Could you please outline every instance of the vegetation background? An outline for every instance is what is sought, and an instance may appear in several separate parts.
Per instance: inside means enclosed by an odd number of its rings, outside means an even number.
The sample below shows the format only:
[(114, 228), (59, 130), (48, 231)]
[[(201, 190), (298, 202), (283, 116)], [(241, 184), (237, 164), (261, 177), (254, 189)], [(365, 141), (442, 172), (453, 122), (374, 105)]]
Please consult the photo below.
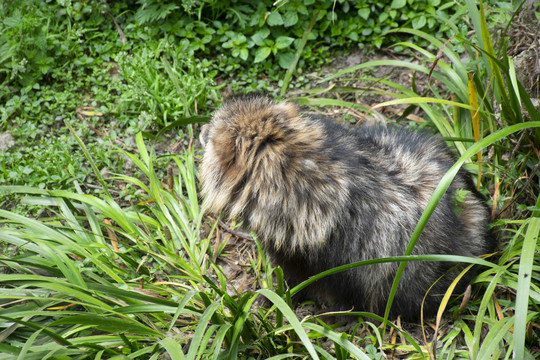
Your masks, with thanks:
[[(294, 358), (527, 359), (540, 358), (540, 253), (537, 239), (540, 229), (539, 125), (540, 67), (537, 54), (540, 41), (540, 11), (538, 2), (425, 0), (421, 1), (212, 0), (136, 1), (3, 0), (0, 9), (0, 359), (277, 359)], [(441, 134), (460, 158), (441, 182), (423, 216), (404, 256), (375, 261), (400, 261), (402, 269), (408, 260), (463, 261), (479, 271), (470, 292), (446, 298), (436, 319), (409, 324), (359, 311), (357, 324), (331, 323), (325, 315), (315, 315), (309, 303), (293, 310), (290, 299), (306, 283), (287, 289), (280, 269), (272, 268), (252, 235), (201, 213), (197, 176), (198, 129), (228, 93), (262, 90), (355, 125), (369, 119), (404, 122)], [(501, 242), (497, 252), (482, 259), (436, 256), (408, 257), (430, 213), (461, 166), (471, 171), (493, 210), (493, 231)], [(258, 295), (266, 297), (274, 305), (267, 310), (253, 305)]]

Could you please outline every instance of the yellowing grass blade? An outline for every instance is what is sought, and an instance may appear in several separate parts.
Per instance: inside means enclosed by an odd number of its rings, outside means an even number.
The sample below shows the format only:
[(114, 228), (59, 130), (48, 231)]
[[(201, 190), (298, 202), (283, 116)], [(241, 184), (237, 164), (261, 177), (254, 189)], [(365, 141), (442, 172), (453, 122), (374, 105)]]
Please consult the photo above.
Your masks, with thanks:
[[(473, 78), (473, 72), (468, 72), (468, 86), (469, 104), (474, 109), (470, 109), (471, 116), (473, 129), (473, 134), (475, 142), (479, 142), (480, 138), (479, 113), (477, 90)], [(478, 168), (478, 178), (477, 187), (480, 188), (482, 173), (482, 154), (480, 150), (477, 154)]]

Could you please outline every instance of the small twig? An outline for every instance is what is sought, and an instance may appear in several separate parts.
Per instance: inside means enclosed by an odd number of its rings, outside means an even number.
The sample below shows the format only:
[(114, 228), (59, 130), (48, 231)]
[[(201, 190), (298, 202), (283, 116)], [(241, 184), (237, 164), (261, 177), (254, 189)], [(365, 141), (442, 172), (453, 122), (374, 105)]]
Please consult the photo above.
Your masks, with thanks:
[(432, 73), (434, 70), (438, 62), (442, 56), (445, 48), (448, 43), (452, 40), (453, 40), (454, 36), (452, 36), (441, 46), (437, 53), (429, 72), (428, 77), (428, 82), (430, 82)]
[(120, 26), (114, 17), (109, 11), (105, 10), (104, 13), (110, 17), (114, 23), (120, 36), (121, 40), (123, 45), (126, 45), (126, 38)]
[(113, 139), (106, 133), (108, 132), (103, 132), (95, 128), (90, 125), (88, 125), (88, 128), (93, 131), (98, 135), (102, 137), (106, 137), (109, 138), (109, 141), (114, 141), (115, 143), (124, 147), (126, 147), (126, 144), (122, 141), (118, 139)]
[(253, 240), (252, 236), (249, 233), (242, 231), (233, 230), (231, 227), (221, 220), (219, 220), (219, 223), (224, 230), (229, 233), (240, 238), (246, 239), (249, 240)]

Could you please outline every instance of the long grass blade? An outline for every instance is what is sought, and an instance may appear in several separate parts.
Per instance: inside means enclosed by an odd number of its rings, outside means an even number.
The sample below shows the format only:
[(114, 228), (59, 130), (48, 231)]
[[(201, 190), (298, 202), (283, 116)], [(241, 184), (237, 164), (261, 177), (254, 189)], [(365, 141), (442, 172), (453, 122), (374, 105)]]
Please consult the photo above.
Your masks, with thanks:
[(84, 143), (80, 137), (78, 136), (76, 132), (66, 120), (64, 122), (66, 126), (72, 134), (81, 148), (86, 158), (89, 162), (98, 180), (102, 186), (108, 198), (112, 198), (108, 189), (108, 186), (92, 158)]
[(319, 15), (319, 11), (315, 11), (309, 24), (304, 32), (294, 58), (289, 67), (284, 77), (283, 82), (280, 93), (280, 97), (284, 95), (288, 87), (293, 74), (295, 70), (304, 48), (308, 40), (309, 35), (312, 29), (316, 22)]
[(338, 345), (352, 354), (355, 358), (365, 360), (371, 360), (368, 356), (353, 344), (347, 339), (342, 337), (342, 334), (337, 333), (319, 325), (311, 323), (304, 323), (303, 326), (308, 329), (315, 331), (324, 336), (328, 338), (334, 342), (334, 346)]
[(518, 277), (518, 281), (515, 308), (513, 350), (513, 359), (525, 359), (525, 337), (527, 325), (527, 318), (530, 288), (533, 269), (533, 263), (535, 252), (537, 249), (538, 239), (540, 232), (540, 217), (532, 217), (529, 221), (520, 257), (520, 261)]
[[(479, 110), (477, 92), (473, 77), (474, 76), (472, 72), (468, 72), (468, 77), (469, 103), (474, 110), (470, 110), (472, 122), (474, 140), (477, 142), (479, 141), (481, 136), (480, 131), (480, 125)], [(477, 153), (478, 171), (478, 177), (477, 186), (479, 190), (481, 184), (482, 170), (482, 155), (481, 151)]]
[(308, 336), (292, 310), (280, 297), (271, 291), (267, 289), (263, 289), (256, 291), (264, 296), (272, 302), (283, 314), (287, 319), (300, 339), (300, 340), (309, 353), (311, 359), (318, 360), (319, 357), (312, 344)]
[(159, 342), (160, 345), (164, 347), (167, 352), (167, 353), (171, 360), (184, 360), (185, 358), (184, 354), (182, 350), (182, 346), (176, 341), (172, 338), (166, 337)]

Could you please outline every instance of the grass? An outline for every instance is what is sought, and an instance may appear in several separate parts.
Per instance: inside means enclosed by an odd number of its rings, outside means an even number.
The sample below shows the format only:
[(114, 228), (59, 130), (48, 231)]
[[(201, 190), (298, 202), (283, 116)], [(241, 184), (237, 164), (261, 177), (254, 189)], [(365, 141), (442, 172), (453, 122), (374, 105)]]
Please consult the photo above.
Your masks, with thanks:
[[(351, 264), (325, 272), (291, 289), (284, 284), (281, 269), (272, 267), (255, 239), (246, 240), (234, 229), (204, 215), (198, 198), (196, 127), (190, 123), (208, 119), (200, 104), (218, 101), (217, 86), (205, 64), (179, 59), (172, 49), (164, 50), (163, 57), (154, 57), (157, 47), (119, 65), (130, 77), (120, 84), (126, 117), (110, 105), (88, 104), (93, 107), (65, 113), (80, 114), (58, 119), (44, 112), (47, 102), (26, 104), (28, 97), (13, 97), (2, 113), (28, 111), (64, 129), (63, 146), (35, 156), (43, 165), (42, 178), (65, 173), (57, 182), (41, 187), (34, 167), (22, 158), (3, 159), (4, 179), (21, 179), (25, 176), (37, 176), (27, 183), (16, 181), (0, 186), (0, 242), (3, 250), (0, 261), (0, 359), (276, 359), (299, 358), (322, 359), (374, 359), (393, 358), (426, 359), (533, 359), (540, 355), (540, 291), (538, 235), (540, 231), (540, 197), (538, 173), (539, 116), (524, 88), (517, 81), (511, 59), (492, 42), (483, 9), (472, 2), (465, 2), (475, 34), (469, 38), (458, 19), (446, 23), (457, 35), (449, 42), (440, 41), (419, 30), (403, 28), (399, 31), (433, 43), (433, 49), (421, 49), (409, 40), (395, 44), (417, 55), (418, 63), (392, 60), (373, 61), (339, 71), (321, 81), (326, 85), (297, 100), (304, 104), (346, 106), (369, 116), (388, 106), (403, 106), (402, 119), (415, 112), (454, 146), (459, 158), (440, 183), (422, 217), (404, 256)], [(362, 312), (355, 313), (359, 321), (346, 330), (326, 320), (328, 315), (297, 317), (290, 296), (320, 277), (351, 268), (386, 261), (402, 262), (425, 261), (463, 261), (479, 268), (470, 296), (461, 304), (445, 300), (434, 324), (425, 321), (422, 328)], [(484, 259), (428, 255), (408, 256), (434, 207), (461, 166), (474, 173), (481, 192), (490, 197), (494, 213), (494, 230), (501, 242), (496, 254)], [(95, 146), (93, 127), (115, 116), (127, 120), (131, 115), (140, 122), (159, 121), (160, 131), (133, 124), (125, 125), (133, 139), (125, 146), (113, 129), (100, 138), (107, 150)], [(388, 78), (374, 78), (368, 72), (384, 66), (415, 71), (413, 86), (406, 87)], [(182, 145), (178, 155), (156, 150), (147, 144), (163, 137), (179, 125), (182, 133), (171, 138)], [(396, 98), (368, 108), (348, 100), (355, 94), (392, 96)], [(67, 108), (80, 108), (82, 96), (69, 99), (65, 92), (53, 87), (44, 92)], [(228, 259), (241, 262), (233, 265), (253, 283), (237, 282), (227, 263)], [(243, 241), (258, 245), (253, 252), (240, 258), (235, 252)], [(292, 84), (296, 60), (285, 75), (282, 93)], [(20, 164), (21, 173), (9, 176), (5, 160)], [(45, 131), (24, 126), (21, 130), (39, 139)], [(273, 304), (266, 310), (255, 305), (261, 296)], [(98, 85), (106, 82), (108, 72), (96, 72)], [(469, 53), (469, 62), (462, 60), (459, 48)], [(35, 210), (29, 215), (12, 205)], [(181, 91), (184, 84), (189, 82), (191, 93)], [(421, 81), (428, 85), (424, 91), (417, 88)], [(99, 183), (99, 191), (86, 185)], [(368, 86), (351, 87), (351, 82)], [(105, 92), (112, 96), (114, 85)], [(67, 183), (74, 189), (62, 190)], [(76, 95), (78, 86), (69, 90)]]

